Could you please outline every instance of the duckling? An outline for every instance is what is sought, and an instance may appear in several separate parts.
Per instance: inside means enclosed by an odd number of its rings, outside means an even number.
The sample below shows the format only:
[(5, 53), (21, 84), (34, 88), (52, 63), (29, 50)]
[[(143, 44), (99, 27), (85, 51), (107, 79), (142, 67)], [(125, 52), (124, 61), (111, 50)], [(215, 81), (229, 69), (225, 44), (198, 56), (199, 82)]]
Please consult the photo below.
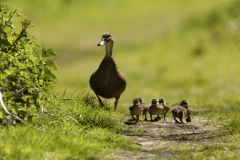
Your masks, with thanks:
[(189, 106), (189, 102), (186, 100), (182, 100), (180, 104), (180, 105), (184, 107), (187, 111), (186, 118), (187, 116), (186, 121), (187, 122), (191, 122), (191, 120), (190, 116), (192, 112), (192, 108)]
[(107, 99), (114, 98), (115, 98), (114, 109), (115, 110), (116, 110), (118, 103), (118, 101), (122, 93), (125, 91), (126, 87), (126, 80), (123, 74), (119, 71), (115, 62), (112, 56), (112, 50), (114, 42), (114, 40), (112, 36), (109, 32), (107, 32), (102, 35), (102, 41), (96, 45), (101, 46), (105, 45), (106, 53), (106, 54), (99, 66), (99, 68), (91, 75), (90, 80), (90, 86), (91, 88), (94, 92), (97, 97), (99, 102), (101, 106), (103, 106), (103, 102), (100, 98), (100, 96)]
[(164, 98), (165, 97), (161, 97), (159, 100), (159, 105), (160, 103), (163, 107), (161, 114), (165, 115), (164, 116), (164, 121), (166, 121), (165, 116), (166, 118), (166, 115), (170, 108), (170, 106), (166, 104), (166, 102)]
[[(141, 115), (143, 111), (142, 110), (141, 101), (140, 103), (140, 98), (136, 98), (133, 100), (133, 104), (129, 107), (130, 113), (131, 117), (132, 115), (133, 120), (135, 120), (139, 121), (139, 115)], [(133, 116), (136, 115), (136, 118)]]
[[(191, 122), (190, 114), (192, 113), (192, 109), (193, 108), (189, 107), (189, 102), (186, 100), (182, 100), (180, 104), (180, 105), (175, 106), (172, 110), (172, 114), (175, 121), (175, 123), (183, 123), (183, 118), (186, 118), (186, 122)], [(180, 122), (176, 119), (178, 118), (180, 121)]]
[(139, 100), (142, 107), (142, 115), (145, 115), (145, 119), (143, 120), (147, 121), (147, 113), (149, 109), (149, 106), (147, 104), (143, 103), (143, 100), (140, 96)]
[(149, 111), (151, 121), (153, 121), (152, 116), (153, 115), (157, 115), (157, 116), (154, 120), (156, 121), (161, 119), (159, 115), (162, 113), (163, 107), (163, 106), (159, 104), (157, 99), (153, 98), (155, 99), (152, 99), (151, 105), (149, 107), (148, 113)]

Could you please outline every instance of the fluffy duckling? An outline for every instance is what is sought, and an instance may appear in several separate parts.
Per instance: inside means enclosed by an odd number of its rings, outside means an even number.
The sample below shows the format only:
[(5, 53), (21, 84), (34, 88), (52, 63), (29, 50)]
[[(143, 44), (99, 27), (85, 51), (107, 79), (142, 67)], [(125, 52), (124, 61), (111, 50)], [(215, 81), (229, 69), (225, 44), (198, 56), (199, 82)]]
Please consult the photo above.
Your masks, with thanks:
[(147, 121), (147, 113), (149, 109), (149, 106), (143, 102), (143, 100), (140, 96), (139, 100), (142, 107), (142, 115), (145, 115), (145, 119), (143, 120)]
[(107, 99), (114, 98), (115, 98), (114, 109), (115, 110), (116, 110), (119, 98), (120, 98), (121, 94), (125, 91), (126, 87), (126, 80), (123, 74), (119, 71), (115, 62), (112, 56), (112, 50), (114, 42), (114, 40), (112, 36), (109, 32), (107, 32), (102, 35), (102, 39), (100, 43), (98, 43), (98, 46), (101, 46), (105, 45), (106, 53), (105, 57), (104, 58), (100, 64), (98, 69), (91, 75), (90, 80), (90, 86), (96, 95), (101, 106), (103, 106), (103, 102), (100, 98), (100, 96)]
[[(129, 107), (130, 113), (131, 117), (132, 115), (133, 120), (135, 120), (139, 121), (139, 115), (143, 114), (142, 113), (142, 107), (140, 102), (140, 98), (136, 98), (133, 100), (133, 104)], [(133, 116), (136, 115), (136, 118)]]
[(158, 99), (154, 99), (156, 98), (152, 99), (151, 105), (149, 107), (148, 113), (149, 111), (151, 121), (153, 121), (152, 116), (153, 115), (157, 115), (157, 116), (154, 120), (156, 121), (161, 119), (159, 115), (162, 113), (163, 107), (163, 106), (159, 104)]
[(165, 101), (164, 97), (161, 97), (159, 100), (159, 104), (163, 106), (163, 108), (161, 114), (165, 115), (164, 116), (164, 122), (166, 119), (165, 118), (168, 111), (169, 111), (170, 107), (170, 106), (166, 104), (166, 99)]
[[(189, 102), (186, 100), (182, 100), (180, 104), (180, 105), (175, 106), (172, 110), (172, 114), (175, 121), (175, 123), (183, 123), (183, 119), (186, 118), (186, 122), (191, 122), (190, 114), (192, 113), (192, 109), (193, 108), (189, 107)], [(180, 122), (176, 119), (178, 118), (180, 121)]]

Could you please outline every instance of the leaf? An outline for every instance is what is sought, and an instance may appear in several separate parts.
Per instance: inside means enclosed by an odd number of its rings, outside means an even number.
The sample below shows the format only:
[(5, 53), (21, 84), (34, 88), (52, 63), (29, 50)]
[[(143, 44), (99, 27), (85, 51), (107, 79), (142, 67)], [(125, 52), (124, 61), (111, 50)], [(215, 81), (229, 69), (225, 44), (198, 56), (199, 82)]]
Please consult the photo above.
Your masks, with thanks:
[(30, 52), (31, 54), (32, 50), (32, 49), (30, 45), (29, 44), (25, 44), (24, 47), (24, 48), (26, 52)]
[(10, 44), (13, 44), (13, 38), (11, 36), (7, 36), (7, 39)]
[(39, 69), (35, 68), (32, 68), (32, 73), (38, 74), (39, 73)]
[(20, 73), (19, 71), (20, 75), (24, 75), (24, 71), (20, 71)]
[(1, 60), (0, 63), (0, 68), (4, 67), (4, 64)]
[(26, 69), (24, 68), (26, 68), (25, 64), (24, 64), (20, 62), (16, 62), (15, 65), (16, 68), (17, 66), (18, 70)]
[(10, 34), (10, 33), (12, 30), (12, 28), (11, 28), (7, 26), (8, 27), (5, 27), (3, 31), (8, 34)]
[(31, 24), (32, 27), (37, 28), (37, 26), (33, 24)]
[(20, 13), (16, 13), (16, 16), (19, 17), (24, 17), (24, 15)]
[(31, 46), (34, 48), (40, 48), (39, 44), (33, 41), (32, 43), (31, 41)]
[(12, 71), (10, 70), (5, 70), (5, 74), (8, 76), (12, 74)]
[(57, 55), (58, 54), (51, 49), (47, 48), (43, 48), (42, 52), (42, 56), (45, 57), (49, 57)]
[(51, 60), (47, 61), (46, 67), (47, 66), (53, 69), (54, 70), (58, 70), (57, 65), (54, 64), (53, 61), (49, 61)]
[(5, 26), (9, 26), (11, 28), (15, 28), (13, 24), (14, 23), (9, 22), (5, 24), (7, 25)]
[(8, 58), (7, 54), (2, 54), (1, 56), (1, 60), (4, 61), (8, 59)]
[(30, 21), (27, 19), (25, 19), (21, 21), (22, 27), (25, 27)]
[(10, 19), (7, 17), (3, 17), (3, 21), (8, 21)]

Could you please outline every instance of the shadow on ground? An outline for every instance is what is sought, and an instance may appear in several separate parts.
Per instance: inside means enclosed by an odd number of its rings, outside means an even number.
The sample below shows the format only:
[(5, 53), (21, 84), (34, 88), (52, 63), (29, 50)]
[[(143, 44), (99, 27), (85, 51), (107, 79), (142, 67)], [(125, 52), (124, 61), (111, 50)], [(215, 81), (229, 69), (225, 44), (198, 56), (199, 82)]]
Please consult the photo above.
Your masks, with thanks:
[(177, 146), (188, 146), (194, 147), (205, 146), (210, 143), (212, 144), (214, 139), (219, 138), (214, 134), (211, 133), (217, 129), (217, 127), (212, 125), (213, 124), (211, 119), (209, 120), (202, 118), (192, 117), (192, 122), (184, 124), (180, 124), (174, 123), (173, 119), (168, 117), (165, 121), (161, 120), (156, 122), (142, 121), (135, 123), (130, 120), (126, 118), (122, 120), (125, 125), (126, 130), (125, 137), (132, 139), (133, 143), (141, 147), (141, 151), (139, 152), (124, 151), (122, 150), (117, 153), (119, 156), (117, 159), (123, 160), (128, 159), (132, 160), (139, 159), (167, 159), (177, 155), (178, 153), (173, 152), (171, 149), (173, 148), (177, 148)]

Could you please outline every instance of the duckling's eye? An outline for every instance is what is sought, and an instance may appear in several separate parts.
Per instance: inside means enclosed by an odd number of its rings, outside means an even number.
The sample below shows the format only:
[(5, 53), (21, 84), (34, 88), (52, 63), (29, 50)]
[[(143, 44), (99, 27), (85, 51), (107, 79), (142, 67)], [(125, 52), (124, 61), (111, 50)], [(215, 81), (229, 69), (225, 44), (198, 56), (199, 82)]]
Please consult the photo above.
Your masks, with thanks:
[(135, 104), (139, 103), (139, 101), (134, 101), (134, 105)]

